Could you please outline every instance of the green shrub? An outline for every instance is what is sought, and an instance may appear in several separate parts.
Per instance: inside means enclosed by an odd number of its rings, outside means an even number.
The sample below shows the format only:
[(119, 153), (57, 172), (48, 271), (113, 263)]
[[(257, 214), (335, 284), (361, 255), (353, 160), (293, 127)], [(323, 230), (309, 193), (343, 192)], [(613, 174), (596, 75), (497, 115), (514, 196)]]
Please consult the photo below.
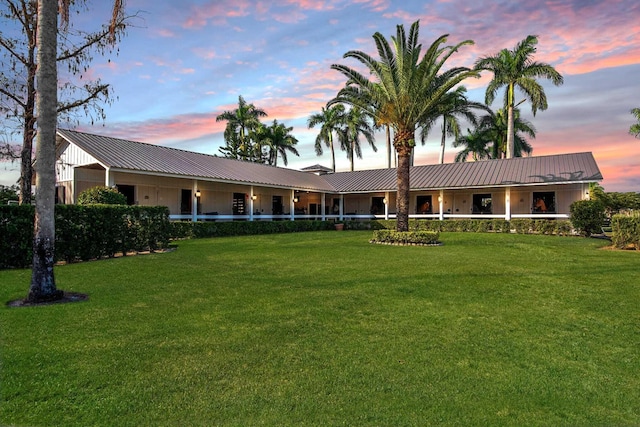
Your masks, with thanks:
[(583, 235), (589, 236), (592, 234), (601, 232), (604, 220), (604, 213), (605, 209), (603, 204), (598, 200), (581, 200), (572, 203), (570, 206), (570, 216), (574, 229)]
[(0, 207), (0, 269), (15, 268), (25, 268), (30, 267), (32, 256), (33, 228), (34, 218), (34, 206), (30, 205), (4, 205)]
[(611, 221), (612, 233), (612, 244), (617, 248), (622, 249), (626, 249), (631, 247), (640, 250), (640, 211), (627, 214), (618, 214), (613, 216)]
[(127, 199), (123, 194), (119, 193), (117, 189), (101, 186), (97, 186), (92, 188), (91, 188), (84, 191), (79, 194), (77, 204), (80, 205), (100, 204), (111, 205), (127, 205)]
[(390, 230), (375, 230), (373, 236), (372, 243), (399, 244), (405, 245), (409, 244), (428, 245), (439, 244), (439, 233), (428, 231), (415, 231), (401, 232)]

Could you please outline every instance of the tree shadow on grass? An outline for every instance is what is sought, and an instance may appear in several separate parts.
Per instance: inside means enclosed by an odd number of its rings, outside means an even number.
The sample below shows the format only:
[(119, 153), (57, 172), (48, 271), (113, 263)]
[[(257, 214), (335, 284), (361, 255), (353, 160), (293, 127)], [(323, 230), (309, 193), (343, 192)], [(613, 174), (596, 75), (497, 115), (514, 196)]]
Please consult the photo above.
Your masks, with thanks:
[(39, 306), (86, 301), (90, 298), (88, 295), (83, 293), (60, 291), (61, 293), (58, 297), (50, 299), (37, 301), (36, 302), (30, 301), (27, 299), (22, 299), (10, 301), (5, 304), (9, 307), (26, 307)]

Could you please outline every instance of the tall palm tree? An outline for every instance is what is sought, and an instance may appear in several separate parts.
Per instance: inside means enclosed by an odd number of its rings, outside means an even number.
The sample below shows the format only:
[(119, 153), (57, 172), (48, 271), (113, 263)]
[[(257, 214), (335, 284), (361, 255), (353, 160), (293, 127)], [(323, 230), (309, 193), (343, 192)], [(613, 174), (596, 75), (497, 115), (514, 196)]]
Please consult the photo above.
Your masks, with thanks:
[(455, 162), (466, 162), (469, 156), (471, 156), (473, 161), (483, 160), (491, 158), (491, 151), (489, 147), (489, 142), (479, 129), (471, 130), (467, 128), (467, 135), (460, 136), (454, 140), (453, 145), (455, 147), (464, 147), (462, 151), (458, 152), (455, 158)]
[(403, 25), (398, 25), (396, 36), (391, 38), (392, 45), (377, 31), (373, 36), (380, 59), (376, 59), (363, 51), (349, 51), (342, 57), (355, 59), (366, 67), (369, 72), (365, 74), (344, 65), (335, 64), (330, 67), (340, 72), (347, 77), (346, 85), (330, 103), (344, 103), (361, 109), (379, 124), (389, 124), (394, 130), (393, 144), (398, 156), (397, 177), (397, 231), (408, 231), (409, 205), (409, 182), (410, 160), (415, 144), (415, 133), (419, 124), (429, 122), (431, 118), (439, 115), (446, 93), (453, 89), (467, 77), (478, 77), (478, 71), (463, 67), (457, 67), (447, 70), (442, 70), (445, 63), (461, 46), (474, 43), (469, 40), (453, 46), (442, 47), (448, 36), (444, 35), (437, 39), (420, 58), (422, 45), (418, 43), (419, 20), (412, 24), (407, 38)]
[(507, 143), (507, 158), (514, 157), (514, 126), (515, 91), (517, 87), (531, 103), (531, 107), (534, 117), (538, 109), (545, 111), (548, 107), (547, 99), (543, 88), (535, 79), (542, 78), (549, 79), (556, 86), (563, 84), (563, 78), (551, 65), (534, 61), (532, 57), (535, 53), (538, 40), (537, 36), (530, 35), (516, 45), (513, 50), (503, 49), (494, 56), (480, 58), (476, 63), (476, 69), (491, 71), (494, 75), (486, 90), (485, 99), (486, 104), (491, 104), (495, 98), (497, 90), (505, 86), (504, 104), (508, 114)]
[(290, 133), (293, 129), (293, 127), (286, 127), (283, 123), (279, 123), (275, 119), (271, 126), (267, 127), (267, 133), (268, 137), (265, 142), (268, 148), (268, 162), (270, 165), (277, 166), (278, 155), (282, 158), (284, 165), (288, 165), (287, 151), (299, 157), (299, 154), (295, 146), (299, 141)]
[(239, 95), (238, 109), (224, 111), (215, 118), (217, 122), (225, 120), (228, 122), (224, 133), (225, 141), (229, 147), (225, 147), (220, 150), (227, 157), (233, 156), (236, 152), (238, 157), (232, 157), (244, 160), (256, 161), (248, 134), (250, 131), (260, 126), (260, 118), (268, 116), (265, 111), (256, 107), (252, 104), (247, 103), (243, 97)]
[(635, 108), (631, 110), (631, 115), (632, 113), (637, 121), (637, 123), (630, 126), (629, 133), (637, 138), (640, 138), (640, 108)]
[[(442, 109), (440, 117), (442, 119), (441, 136), (441, 147), (439, 155), (439, 164), (443, 164), (447, 136), (454, 137), (454, 140), (460, 136), (460, 118), (466, 119), (471, 124), (476, 126), (477, 122), (477, 116), (473, 111), (474, 109), (486, 111), (490, 111), (485, 104), (469, 100), (466, 95), (466, 88), (463, 86), (458, 86), (455, 90), (447, 93), (445, 97), (445, 101), (442, 104)], [(434, 119), (429, 123), (422, 124), (421, 139), (423, 146), (429, 132), (436, 121)]]
[[(37, 24), (38, 29), (36, 42), (38, 67), (36, 77), (38, 132), (36, 138), (36, 199), (34, 227), (32, 274), (27, 300), (32, 303), (55, 300), (63, 297), (64, 293), (57, 289), (53, 270), (55, 258), (55, 159), (58, 98), (57, 94), (58, 80), (57, 76), (58, 12), (60, 11), (62, 26), (68, 24), (70, 0), (37, 0), (38, 11)], [(113, 36), (110, 42), (115, 43), (115, 24), (122, 13), (124, 5), (122, 0), (114, 0), (114, 5), (110, 32)]]
[(354, 171), (354, 159), (357, 155), (358, 159), (362, 159), (362, 151), (360, 143), (360, 135), (364, 136), (366, 140), (376, 153), (378, 148), (375, 145), (374, 129), (370, 121), (370, 116), (366, 115), (360, 108), (352, 107), (346, 115), (346, 120), (344, 124), (344, 128), (339, 132), (341, 144), (341, 147), (347, 151), (347, 156), (350, 161), (351, 171)]
[(323, 107), (320, 113), (316, 113), (309, 117), (307, 124), (309, 129), (321, 124), (320, 131), (317, 136), (315, 142), (315, 151), (318, 156), (323, 155), (323, 143), (331, 150), (332, 169), (335, 174), (335, 157), (334, 136), (343, 126), (346, 119), (345, 114), (345, 107), (341, 104), (337, 104), (332, 106)]
[[(507, 158), (507, 140), (508, 118), (503, 109), (498, 109), (495, 113), (491, 112), (481, 118), (478, 125), (478, 129), (487, 141), (492, 143), (491, 152), (491, 157), (495, 159), (502, 158)], [(525, 119), (521, 118), (519, 109), (515, 108), (513, 113), (514, 119), (513, 130), (514, 128), (513, 157), (520, 157), (531, 154), (533, 150), (525, 136), (535, 139), (536, 135), (536, 130), (533, 124)]]

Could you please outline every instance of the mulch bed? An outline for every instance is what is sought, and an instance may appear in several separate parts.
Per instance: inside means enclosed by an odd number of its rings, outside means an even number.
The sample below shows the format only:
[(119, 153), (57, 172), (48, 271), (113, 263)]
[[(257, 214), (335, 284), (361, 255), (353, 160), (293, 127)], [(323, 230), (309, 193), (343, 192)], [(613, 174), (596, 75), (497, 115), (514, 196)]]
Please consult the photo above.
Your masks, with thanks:
[(89, 299), (89, 296), (85, 294), (74, 292), (69, 292), (63, 291), (62, 296), (59, 298), (52, 300), (43, 301), (35, 302), (31, 302), (26, 299), (22, 299), (18, 300), (10, 301), (6, 304), (9, 307), (27, 307), (49, 305), (66, 303), (77, 302), (85, 301)]

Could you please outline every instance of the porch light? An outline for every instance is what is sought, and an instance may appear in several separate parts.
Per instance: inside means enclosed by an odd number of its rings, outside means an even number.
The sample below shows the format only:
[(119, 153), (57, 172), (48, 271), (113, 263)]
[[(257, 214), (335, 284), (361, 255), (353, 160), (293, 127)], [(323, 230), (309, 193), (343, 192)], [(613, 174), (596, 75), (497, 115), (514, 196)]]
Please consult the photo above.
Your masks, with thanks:
[(438, 196), (438, 202), (441, 203), (442, 201), (442, 197), (440, 196)]
[(383, 198), (383, 204), (385, 204), (386, 205), (388, 201), (387, 200), (386, 198)]
[(196, 189), (195, 196), (196, 198), (200, 198), (201, 196), (201, 191), (198, 189)]
[(293, 202), (296, 203), (300, 200), (299, 199), (296, 195), (293, 199)]
[(252, 200), (255, 200), (253, 201), (257, 200), (257, 195), (254, 194), (251, 196)]

